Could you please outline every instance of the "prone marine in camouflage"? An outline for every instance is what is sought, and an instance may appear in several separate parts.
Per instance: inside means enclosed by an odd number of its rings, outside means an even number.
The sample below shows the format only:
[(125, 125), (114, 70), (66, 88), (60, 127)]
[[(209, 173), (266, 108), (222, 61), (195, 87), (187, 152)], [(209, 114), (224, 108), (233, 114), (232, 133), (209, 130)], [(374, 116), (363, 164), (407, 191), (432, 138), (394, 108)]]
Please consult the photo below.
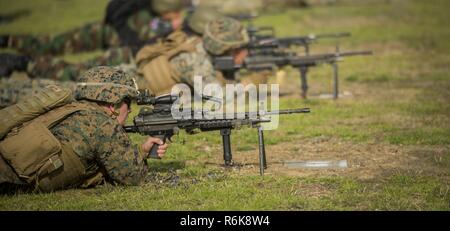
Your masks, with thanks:
[[(177, 33), (182, 33), (185, 38), (183, 42), (189, 38), (199, 38), (194, 45), (194, 50), (189, 52), (182, 52), (174, 56), (170, 61), (169, 66), (178, 76), (179, 81), (187, 84), (193, 86), (194, 76), (197, 75), (202, 76), (205, 84), (210, 83), (220, 83), (216, 78), (218, 73), (214, 69), (211, 59), (211, 54), (219, 54), (232, 51), (238, 49), (243, 46), (248, 42), (245, 30), (238, 21), (228, 18), (223, 18), (212, 11), (206, 10), (198, 10), (186, 20), (186, 24), (182, 31), (177, 31)], [(45, 77), (56, 80), (76, 80), (83, 72), (94, 64), (89, 65), (83, 64), (69, 64), (61, 60), (49, 64), (45, 58), (41, 57), (35, 61), (35, 66), (31, 72), (33, 77)], [(27, 88), (31, 84), (24, 82), (24, 87), (8, 89), (12, 84), (8, 84), (9, 80), (2, 80), (0, 87), (0, 91), (6, 92), (1, 99), (2, 106), (6, 106), (18, 100), (16, 95), (23, 96), (34, 90)], [(161, 89), (153, 78), (161, 76), (148, 74), (143, 73), (145, 78), (139, 76), (139, 87), (142, 88), (152, 87), (156, 89)], [(224, 35), (220, 34), (221, 30), (215, 29), (207, 33), (201, 38), (205, 28), (209, 28), (205, 25), (214, 18), (219, 18), (210, 23), (212, 27), (219, 27), (224, 31)], [(116, 65), (120, 63), (120, 58), (113, 60), (105, 58), (103, 65)], [(131, 59), (129, 61), (130, 65), (125, 69), (132, 72), (137, 71), (140, 67), (135, 67)], [(116, 57), (130, 57), (122, 54), (117, 53)], [(225, 24), (229, 27), (220, 27)], [(146, 47), (141, 50), (145, 51)], [(160, 81), (168, 81), (164, 79)]]
[(133, 55), (131, 49), (128, 47), (122, 47), (118, 48), (113, 48), (109, 49), (104, 53), (102, 55), (81, 63), (69, 63), (58, 57), (44, 56), (37, 56), (32, 59), (24, 55), (7, 53), (0, 54), (0, 63), (2, 63), (0, 73), (0, 77), (8, 77), (13, 71), (25, 71), (29, 76), (33, 78), (48, 79), (60, 81), (77, 81), (79, 76), (90, 68), (97, 66), (117, 66), (123, 64), (129, 64), (133, 62)]
[[(149, 137), (143, 145), (134, 146), (122, 127), (128, 113), (130, 101), (136, 98), (137, 92), (132, 76), (116, 68), (108, 67), (96, 67), (88, 71), (81, 77), (74, 94), (78, 101), (68, 105), (81, 108), (53, 126), (49, 128), (51, 132), (61, 144), (63, 148), (68, 148), (70, 153), (74, 153), (81, 164), (83, 170), (71, 171), (80, 173), (77, 181), (65, 182), (65, 178), (58, 177), (71, 169), (69, 162), (64, 163), (65, 169), (53, 172), (47, 175), (37, 177), (38, 181), (33, 183), (35, 187), (42, 191), (50, 191), (73, 187), (90, 187), (105, 181), (126, 185), (138, 185), (142, 183), (147, 173), (147, 167), (146, 160), (151, 146), (155, 143), (159, 143), (158, 155), (163, 156), (167, 147), (161, 140)], [(53, 110), (58, 110), (66, 106), (62, 106)], [(59, 178), (59, 182), (52, 181)]]
[(44, 55), (48, 54), (55, 55), (84, 52), (89, 51), (127, 46), (132, 47), (136, 46), (139, 47), (160, 33), (164, 33), (163, 28), (170, 27), (169, 23), (157, 18), (156, 16), (175, 11), (181, 11), (183, 6), (181, 0), (160, 0), (156, 1), (142, 0), (132, 0), (128, 1), (114, 0), (108, 4), (106, 15), (104, 22), (93, 22), (65, 33), (54, 36), (48, 35), (37, 36), (27, 35), (10, 35), (2, 36), (3, 43), (1, 47), (6, 47), (16, 49), (22, 53), (34, 56)]

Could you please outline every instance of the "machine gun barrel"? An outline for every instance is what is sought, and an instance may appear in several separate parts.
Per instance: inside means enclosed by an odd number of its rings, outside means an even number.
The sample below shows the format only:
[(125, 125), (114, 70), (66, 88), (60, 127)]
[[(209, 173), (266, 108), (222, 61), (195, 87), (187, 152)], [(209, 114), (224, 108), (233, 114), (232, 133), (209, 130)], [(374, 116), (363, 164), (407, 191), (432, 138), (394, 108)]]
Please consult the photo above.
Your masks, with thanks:
[(310, 113), (310, 108), (300, 108), (298, 109), (289, 109), (279, 110), (271, 111), (264, 113), (267, 115), (285, 114), (289, 114), (306, 113)]
[(139, 131), (137, 126), (131, 125), (124, 125), (123, 128), (125, 131), (125, 132), (130, 133), (138, 133)]
[(266, 28), (258, 30), (254, 28), (252, 30), (248, 29), (254, 34), (253, 39), (250, 43), (248, 47), (249, 49), (278, 48), (288, 47), (292, 45), (306, 46), (316, 40), (321, 39), (333, 39), (346, 37), (350, 37), (352, 35), (348, 32), (344, 32), (332, 34), (317, 34), (319, 35), (312, 34), (305, 36), (299, 36), (287, 37), (277, 38), (273, 36), (259, 36), (256, 34), (257, 32), (267, 30)]
[(251, 70), (259, 70), (270, 69), (275, 66), (281, 67), (285, 66), (290, 65), (298, 67), (304, 66), (305, 67), (312, 66), (316, 65), (320, 63), (330, 62), (335, 62), (340, 57), (344, 57), (362, 55), (371, 55), (374, 53), (368, 49), (363, 51), (351, 51), (347, 52), (331, 53), (308, 55), (303, 56), (291, 55), (281, 56), (269, 55), (265, 55), (251, 56), (246, 58), (243, 65), (235, 65), (232, 57), (225, 56), (223, 57), (219, 57), (214, 60), (214, 66), (216, 70), (223, 71), (236, 71), (240, 69), (245, 68)]
[(346, 57), (344, 56), (349, 56), (366, 55), (373, 55), (373, 51), (369, 50), (365, 50), (361, 51), (351, 51), (349, 52), (335, 53), (339, 56)]
[(317, 34), (319, 35), (312, 34), (307, 37), (318, 39), (331, 38), (337, 38), (350, 37), (351, 35), (351, 33), (347, 32), (341, 32), (337, 33), (323, 34)]

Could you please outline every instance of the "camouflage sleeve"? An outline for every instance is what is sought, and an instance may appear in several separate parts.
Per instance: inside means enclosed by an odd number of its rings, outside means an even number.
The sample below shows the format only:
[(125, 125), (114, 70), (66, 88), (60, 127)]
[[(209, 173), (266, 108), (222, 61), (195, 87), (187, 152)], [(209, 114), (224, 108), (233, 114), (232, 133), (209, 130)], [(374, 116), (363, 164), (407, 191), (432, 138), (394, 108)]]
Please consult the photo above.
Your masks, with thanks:
[(99, 126), (95, 135), (96, 137), (96, 142), (97, 156), (99, 163), (105, 167), (106, 171), (111, 179), (118, 183), (126, 185), (139, 185), (143, 180), (147, 173), (147, 169), (145, 156), (139, 147), (133, 146), (130, 139), (119, 124), (115, 120), (109, 119)]
[(211, 61), (207, 53), (201, 48), (203, 44), (199, 43), (197, 46), (197, 52), (185, 52), (181, 53), (170, 60), (170, 63), (175, 72), (179, 74), (182, 81), (192, 86), (194, 85), (194, 76), (202, 76), (203, 84), (204, 85), (211, 83), (218, 83), (215, 76), (215, 72)]

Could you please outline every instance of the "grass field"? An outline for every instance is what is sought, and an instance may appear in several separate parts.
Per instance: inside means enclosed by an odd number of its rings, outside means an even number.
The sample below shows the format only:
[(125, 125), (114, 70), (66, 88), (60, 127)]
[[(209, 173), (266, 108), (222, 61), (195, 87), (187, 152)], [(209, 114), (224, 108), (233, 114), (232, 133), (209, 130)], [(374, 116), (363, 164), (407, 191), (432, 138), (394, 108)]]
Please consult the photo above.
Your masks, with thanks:
[[(341, 92), (350, 92), (339, 100), (320, 99), (319, 94), (332, 91), (331, 66), (318, 67), (310, 71), (310, 99), (304, 101), (298, 96), (298, 73), (287, 68), (288, 78), (282, 87), (295, 93), (281, 99), (281, 108), (310, 107), (312, 114), (281, 117), (280, 128), (265, 134), (268, 168), (264, 177), (259, 177), (257, 133), (251, 129), (233, 130), (232, 141), (236, 167), (223, 168), (221, 136), (215, 132), (190, 135), (183, 133), (175, 137), (167, 157), (161, 161), (149, 161), (150, 171), (148, 183), (140, 187), (116, 187), (108, 185), (86, 190), (69, 190), (46, 194), (21, 194), (0, 196), (0, 210), (450, 210), (450, 52), (449, 1), (443, 0), (424, 1), (416, 0), (375, 1), (344, 1), (333, 6), (321, 5), (305, 9), (290, 9), (283, 12), (272, 12), (264, 14), (255, 21), (255, 25), (270, 25), (276, 27), (278, 36), (289, 36), (313, 33), (352, 32), (352, 37), (340, 41), (341, 50), (373, 50), (374, 56), (349, 58), (340, 63)], [(11, 23), (0, 25), (0, 33), (54, 33), (62, 32), (94, 20), (101, 20), (106, 1), (70, 0), (11, 1), (0, 0), (0, 15), (29, 8), (30, 14)], [(286, 160), (348, 160), (349, 168), (322, 170), (288, 169), (281, 164)], [(324, 41), (312, 47), (313, 52), (334, 51), (334, 42)], [(64, 57), (70, 61), (78, 62), (99, 52)], [(143, 138), (135, 135), (132, 140), (139, 142)]]

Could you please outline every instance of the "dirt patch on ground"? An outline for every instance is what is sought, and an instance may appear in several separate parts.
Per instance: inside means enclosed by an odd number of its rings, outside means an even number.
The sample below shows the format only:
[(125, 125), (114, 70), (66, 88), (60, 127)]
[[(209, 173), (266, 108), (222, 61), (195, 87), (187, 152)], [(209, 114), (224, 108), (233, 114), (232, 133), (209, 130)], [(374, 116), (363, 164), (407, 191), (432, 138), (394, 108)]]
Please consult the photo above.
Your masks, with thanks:
[[(449, 177), (449, 169), (448, 161), (445, 161), (446, 156), (450, 155), (450, 146), (446, 145), (423, 146), (407, 145), (409, 146), (400, 145), (356, 143), (335, 138), (323, 137), (318, 137), (307, 139), (299, 139), (299, 143), (283, 143), (275, 145), (266, 145), (268, 168), (264, 174), (271, 175), (282, 175), (307, 177), (330, 176), (346, 176), (363, 180), (370, 180), (376, 178), (384, 178), (396, 173), (404, 173), (422, 175), (440, 175), (445, 177)], [(234, 152), (233, 159), (237, 165), (230, 170), (237, 174), (259, 174), (258, 150)], [(313, 169), (289, 168), (284, 165), (284, 161), (292, 161), (294, 160), (300, 161), (313, 160), (346, 160), (348, 164), (348, 168), (334, 169)], [(221, 155), (216, 155), (204, 162), (208, 164), (219, 165), (223, 165), (223, 160)]]

